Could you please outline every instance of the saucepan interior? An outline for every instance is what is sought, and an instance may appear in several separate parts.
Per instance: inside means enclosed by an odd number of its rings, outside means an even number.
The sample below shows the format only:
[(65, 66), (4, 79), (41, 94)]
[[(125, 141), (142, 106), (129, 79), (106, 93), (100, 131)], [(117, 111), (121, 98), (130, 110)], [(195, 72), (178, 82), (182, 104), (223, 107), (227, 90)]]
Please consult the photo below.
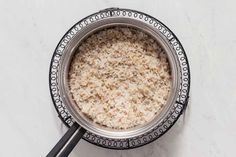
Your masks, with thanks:
[[(122, 17), (112, 17), (114, 18), (105, 19), (95, 22), (81, 29), (68, 44), (62, 57), (61, 62), (59, 69), (59, 91), (62, 96), (62, 100), (66, 106), (66, 107), (77, 123), (87, 130), (97, 135), (109, 138), (118, 139), (122, 139), (129, 138), (141, 135), (148, 132), (158, 125), (164, 118), (168, 113), (170, 109), (174, 104), (178, 94), (179, 89), (180, 77), (179, 63), (175, 55), (174, 51), (169, 43), (159, 31), (152, 27), (140, 21), (128, 18)], [(142, 125), (137, 126), (129, 129), (120, 130), (108, 128), (95, 123), (80, 112), (78, 110), (75, 103), (72, 98), (69, 91), (68, 82), (68, 74), (70, 66), (71, 61), (75, 52), (82, 41), (92, 34), (101, 30), (111, 27), (115, 27), (116, 26), (129, 27), (137, 29), (142, 31), (148, 34), (154, 38), (161, 46), (167, 54), (171, 70), (172, 84), (170, 93), (168, 98), (167, 103), (162, 110), (153, 120)]]

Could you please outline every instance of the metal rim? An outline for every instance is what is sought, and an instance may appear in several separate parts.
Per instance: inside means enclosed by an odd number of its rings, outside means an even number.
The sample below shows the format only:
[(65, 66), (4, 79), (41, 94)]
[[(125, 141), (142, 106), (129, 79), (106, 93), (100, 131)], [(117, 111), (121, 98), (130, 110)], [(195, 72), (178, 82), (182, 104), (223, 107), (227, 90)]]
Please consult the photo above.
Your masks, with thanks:
[[(107, 19), (103, 19), (95, 23), (92, 23), (86, 27), (72, 39), (68, 44), (64, 51), (65, 52), (62, 57), (59, 68), (58, 77), (58, 82), (60, 94), (63, 95), (62, 100), (69, 112), (73, 117), (75, 121), (87, 130), (93, 133), (104, 137), (118, 139), (124, 139), (139, 136), (149, 131), (159, 124), (163, 119), (166, 115), (169, 109), (174, 103), (177, 97), (178, 90), (179, 84), (179, 71), (177, 62), (177, 58), (173, 54), (173, 50), (162, 37), (161, 35), (152, 28), (139, 21), (127, 18), (111, 18)], [(77, 47), (82, 40), (93, 33), (108, 27), (117, 26), (119, 25), (124, 26), (134, 27), (140, 29), (153, 36), (161, 45), (165, 50), (168, 56), (171, 67), (172, 73), (172, 89), (169, 97), (167, 103), (161, 113), (156, 116), (152, 121), (142, 125), (129, 129), (123, 130), (119, 130), (119, 131), (103, 127), (99, 125), (95, 124), (80, 113), (76, 109), (76, 105), (72, 99), (71, 95), (67, 93), (69, 93), (68, 85), (68, 81), (67, 77), (71, 59), (74, 54)]]
[[(131, 10), (125, 9), (115, 9), (111, 8), (113, 9), (104, 10), (97, 13), (91, 15), (82, 20), (72, 27), (65, 35), (61, 41), (58, 45), (53, 56), (51, 64), (50, 73), (50, 89), (51, 93), (55, 106), (60, 114), (60, 115), (65, 114), (67, 118), (66, 118), (62, 120), (66, 120), (66, 124), (70, 124), (72, 119), (69, 118), (71, 118), (69, 114), (65, 112), (60, 112), (66, 110), (65, 105), (64, 108), (62, 104), (58, 106), (60, 107), (59, 108), (63, 110), (59, 111), (58, 107), (57, 103), (58, 99), (53, 96), (55, 96), (60, 93), (55, 94), (54, 82), (52, 81), (57, 79), (51, 76), (55, 73), (54, 72), (53, 68), (59, 70), (52, 64), (63, 54), (63, 50), (60, 51), (61, 48), (66, 47), (66, 43), (68, 43), (67, 38), (68, 40), (68, 34), (74, 34), (70, 32), (74, 29), (75, 30), (76, 30), (76, 26), (81, 26), (81, 23), (83, 23), (85, 27), (88, 23), (85, 21), (91, 19), (92, 15), (94, 17), (99, 16), (101, 19), (105, 17), (106, 14), (108, 16), (113, 14), (118, 16), (118, 12), (119, 12), (124, 16), (130, 14), (132, 15), (130, 16), (141, 18), (141, 14), (143, 20), (148, 22), (149, 24), (154, 23), (154, 27), (161, 31), (161, 33), (165, 33), (166, 34), (162, 34), (167, 37), (169, 36), (168, 40), (171, 44), (173, 47), (175, 51), (177, 56), (178, 56), (181, 68), (180, 71), (181, 71), (181, 75), (180, 77), (182, 81), (179, 96), (176, 101), (178, 102), (175, 106), (177, 107), (173, 110), (176, 110), (176, 108), (180, 108), (174, 122), (178, 119), (179, 116), (182, 112), (185, 105), (186, 107), (190, 83), (190, 75), (188, 63), (184, 50), (175, 35), (163, 24), (157, 20), (150, 16), (143, 13)], [(144, 135), (142, 137), (130, 138), (128, 140), (129, 142), (128, 147), (137, 147), (135, 146), (140, 145), (143, 143), (147, 143), (151, 141), (151, 139), (145, 140)], [(105, 138), (88, 133), (88, 134), (84, 136), (84, 139), (93, 143), (94, 143), (94, 138), (97, 139), (102, 138), (100, 139), (108, 140), (109, 139)], [(170, 126), (165, 126), (162, 130), (165, 130), (164, 131), (158, 131), (161, 132), (157, 135), (159, 136), (154, 136), (152, 139), (155, 139), (160, 136), (173, 125), (168, 125)], [(153, 129), (156, 130), (162, 126), (166, 122), (164, 118), (163, 123), (163, 124), (157, 127)], [(183, 79), (185, 79), (186, 84), (183, 84), (187, 87), (184, 89), (182, 87), (183, 83)], [(95, 143), (101, 146), (103, 145), (110, 148), (109, 143), (108, 146), (107, 146), (103, 144), (99, 144), (98, 140), (97, 142), (95, 142)], [(143, 137), (144, 141), (140, 143), (138, 139)], [(136, 140), (138, 144), (131, 144), (134, 142), (130, 142)], [(118, 149), (121, 147), (119, 146), (112, 146), (116, 149)], [(183, 60), (182, 58), (178, 55), (182, 55)], [(127, 143), (127, 138), (124, 143)], [(88, 136), (89, 134), (90, 138), (92, 136), (91, 140)], [(180, 93), (185, 93), (183, 98), (183, 96), (184, 95)], [(156, 27), (155, 27), (155, 23), (157, 24)], [(184, 72), (182, 71), (188, 71), (186, 72), (182, 73)], [(123, 147), (120, 149), (124, 149)], [(169, 116), (165, 117), (168, 118)], [(145, 134), (148, 135), (149, 133)], [(162, 29), (159, 28), (161, 27)], [(182, 69), (184, 68), (185, 70)], [(172, 112), (171, 115), (173, 114)]]

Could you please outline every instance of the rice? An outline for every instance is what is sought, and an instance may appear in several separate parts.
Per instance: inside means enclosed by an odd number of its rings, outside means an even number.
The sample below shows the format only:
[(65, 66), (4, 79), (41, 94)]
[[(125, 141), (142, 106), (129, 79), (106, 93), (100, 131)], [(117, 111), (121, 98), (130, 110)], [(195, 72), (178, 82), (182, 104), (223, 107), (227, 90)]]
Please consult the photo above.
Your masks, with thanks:
[(70, 67), (68, 80), (70, 92), (79, 112), (81, 112), (96, 123), (110, 128), (119, 129), (125, 129), (134, 127), (143, 124), (152, 120), (156, 115), (160, 113), (163, 108), (166, 104), (171, 87), (171, 78), (170, 69), (166, 54), (160, 45), (152, 38), (148, 35), (135, 29), (126, 27), (115, 27), (100, 31), (92, 35), (82, 42), (72, 60)]

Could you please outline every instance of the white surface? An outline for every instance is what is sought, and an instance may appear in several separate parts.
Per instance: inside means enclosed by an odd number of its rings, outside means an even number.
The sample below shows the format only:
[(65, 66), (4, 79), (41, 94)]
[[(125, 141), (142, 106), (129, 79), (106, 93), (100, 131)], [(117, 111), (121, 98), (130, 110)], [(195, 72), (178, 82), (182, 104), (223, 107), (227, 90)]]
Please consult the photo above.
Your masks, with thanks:
[(49, 94), (48, 81), (48, 72), (50, 60), (55, 47), (62, 36), (72, 25), (85, 16), (99, 10), (109, 7), (120, 7), (136, 9), (154, 16), (166, 24), (178, 37), (186, 50), (190, 63), (192, 75), (191, 94), (191, 102), (183, 121), (183, 118), (165, 135), (160, 139), (146, 146), (131, 150), (119, 151), (109, 150), (92, 145), (84, 141), (80, 141), (70, 156), (99, 157), (152, 157), (156, 156), (163, 157), (187, 157), (191, 156), (208, 157), (231, 157), (235, 155), (236, 139), (236, 62), (236, 34), (235, 1), (198, 0), (192, 1), (187, 0), (171, 1), (148, 0), (144, 1), (139, 0), (131, 1), (120, 0), (116, 1), (106, 0), (100, 1), (96, 0), (50, 1), (43, 0), (39, 1), (25, 0), (12, 1), (0, 0), (0, 68), (1, 72), (0, 81), (0, 122), (1, 126), (0, 139), (0, 157), (12, 157), (19, 156), (26, 157), (45, 156), (66, 130), (58, 119)]

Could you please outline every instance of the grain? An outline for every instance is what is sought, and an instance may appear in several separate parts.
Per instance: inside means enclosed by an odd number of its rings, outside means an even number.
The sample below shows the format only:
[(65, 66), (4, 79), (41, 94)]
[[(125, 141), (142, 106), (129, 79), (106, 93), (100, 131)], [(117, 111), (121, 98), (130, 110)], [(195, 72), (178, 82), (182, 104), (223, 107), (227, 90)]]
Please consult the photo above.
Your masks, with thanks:
[(143, 124), (152, 120), (156, 115), (160, 113), (163, 108), (166, 104), (171, 87), (171, 78), (170, 69), (166, 53), (156, 41), (148, 35), (135, 29), (126, 27), (115, 27), (100, 31), (94, 34), (82, 42), (73, 58), (70, 66), (68, 83), (71, 95), (79, 111), (81, 112), (96, 123), (110, 128), (119, 129), (125, 129), (134, 127)]

